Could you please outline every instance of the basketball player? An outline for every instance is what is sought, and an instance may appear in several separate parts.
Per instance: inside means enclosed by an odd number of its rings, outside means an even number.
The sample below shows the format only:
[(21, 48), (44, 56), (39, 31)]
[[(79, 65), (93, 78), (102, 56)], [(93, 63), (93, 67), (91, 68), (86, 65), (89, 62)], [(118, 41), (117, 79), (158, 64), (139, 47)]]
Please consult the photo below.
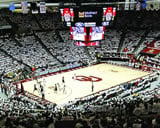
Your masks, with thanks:
[(45, 99), (45, 95), (43, 91), (41, 94), (42, 94), (42, 99)]
[(33, 94), (34, 92), (35, 91), (37, 90), (36, 84), (34, 84), (34, 87)]
[(21, 92), (24, 96), (24, 88), (22, 82), (21, 83)]
[(92, 91), (93, 93), (94, 90), (94, 85), (92, 80), (92, 87), (91, 85)]
[(74, 77), (73, 75), (72, 79), (76, 80), (76, 73), (74, 73)]
[(44, 77), (43, 81), (43, 85), (46, 86), (46, 79)]
[(65, 83), (64, 76), (62, 78), (62, 84), (64, 84)]
[(88, 66), (91, 66), (91, 63), (88, 59)]
[(58, 90), (58, 89), (56, 84), (55, 83), (55, 87), (54, 90), (56, 94)]
[(67, 93), (66, 92), (66, 85), (64, 83), (63, 90), (63, 94)]
[(61, 91), (61, 88), (59, 83), (57, 83), (58, 90)]
[(44, 90), (43, 87), (40, 83), (40, 88), (41, 94)]

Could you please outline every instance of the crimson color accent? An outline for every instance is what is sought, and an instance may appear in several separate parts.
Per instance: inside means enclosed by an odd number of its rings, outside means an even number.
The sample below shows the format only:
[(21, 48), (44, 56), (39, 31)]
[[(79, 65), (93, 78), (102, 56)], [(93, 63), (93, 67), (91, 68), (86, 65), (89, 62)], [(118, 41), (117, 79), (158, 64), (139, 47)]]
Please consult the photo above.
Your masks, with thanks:
[(97, 77), (93, 76), (85, 76), (81, 75), (83, 76), (76, 76), (76, 80), (81, 81), (88, 81), (93, 82), (91, 81), (96, 82), (102, 81), (102, 78)]
[(69, 14), (71, 17), (71, 13), (69, 8), (64, 8), (63, 15), (64, 17), (65, 14)]

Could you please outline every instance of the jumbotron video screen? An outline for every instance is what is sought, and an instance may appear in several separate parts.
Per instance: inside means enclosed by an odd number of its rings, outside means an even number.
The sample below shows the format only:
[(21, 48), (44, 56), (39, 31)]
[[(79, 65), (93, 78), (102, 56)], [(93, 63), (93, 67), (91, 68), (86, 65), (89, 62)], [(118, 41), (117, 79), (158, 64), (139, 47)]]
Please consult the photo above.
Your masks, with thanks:
[[(76, 42), (81, 41), (80, 43), (81, 45), (84, 41), (84, 44), (92, 44), (92, 42), (99, 41), (104, 39), (104, 36), (105, 28), (110, 25), (110, 23), (114, 21), (114, 18), (116, 14), (116, 8), (114, 7), (77, 7), (75, 8), (60, 8), (61, 17), (62, 21), (66, 26), (70, 27), (71, 40), (75, 40)], [(100, 43), (95, 43), (98, 44)], [(94, 46), (93, 44), (92, 46)]]

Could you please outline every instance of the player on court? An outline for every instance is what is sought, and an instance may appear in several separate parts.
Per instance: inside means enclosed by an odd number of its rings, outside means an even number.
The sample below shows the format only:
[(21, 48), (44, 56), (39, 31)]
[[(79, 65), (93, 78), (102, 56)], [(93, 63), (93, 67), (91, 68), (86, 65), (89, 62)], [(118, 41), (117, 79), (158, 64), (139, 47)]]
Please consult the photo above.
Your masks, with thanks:
[(66, 87), (65, 83), (64, 76), (62, 78), (63, 90), (64, 95), (66, 92)]
[(67, 93), (66, 92), (66, 85), (64, 83), (63, 90), (63, 94)]
[(64, 84), (65, 83), (64, 76), (62, 78), (62, 84)]
[(94, 91), (94, 87), (93, 80), (92, 81), (92, 87), (91, 85), (92, 93)]
[(58, 90), (57, 85), (58, 84), (55, 84), (54, 91), (56, 94)]
[(61, 90), (61, 88), (59, 83), (57, 83), (57, 87), (60, 92)]
[(76, 74), (75, 72), (72, 78), (74, 80), (76, 80)]
[(41, 92), (42, 98), (43, 99), (45, 99), (45, 95), (44, 92), (45, 91)]
[(34, 92), (35, 91), (37, 90), (36, 84), (34, 84), (34, 87), (33, 94)]
[(43, 81), (43, 85), (46, 86), (46, 79), (44, 77)]

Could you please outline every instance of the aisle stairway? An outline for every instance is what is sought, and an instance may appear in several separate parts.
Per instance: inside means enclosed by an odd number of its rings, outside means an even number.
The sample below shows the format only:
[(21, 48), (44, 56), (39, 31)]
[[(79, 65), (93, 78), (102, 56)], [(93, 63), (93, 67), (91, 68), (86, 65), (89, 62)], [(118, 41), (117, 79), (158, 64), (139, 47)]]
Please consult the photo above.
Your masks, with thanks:
[(121, 52), (122, 51), (122, 47), (125, 39), (126, 33), (127, 30), (125, 28), (122, 32), (121, 36), (120, 41), (117, 52)]

